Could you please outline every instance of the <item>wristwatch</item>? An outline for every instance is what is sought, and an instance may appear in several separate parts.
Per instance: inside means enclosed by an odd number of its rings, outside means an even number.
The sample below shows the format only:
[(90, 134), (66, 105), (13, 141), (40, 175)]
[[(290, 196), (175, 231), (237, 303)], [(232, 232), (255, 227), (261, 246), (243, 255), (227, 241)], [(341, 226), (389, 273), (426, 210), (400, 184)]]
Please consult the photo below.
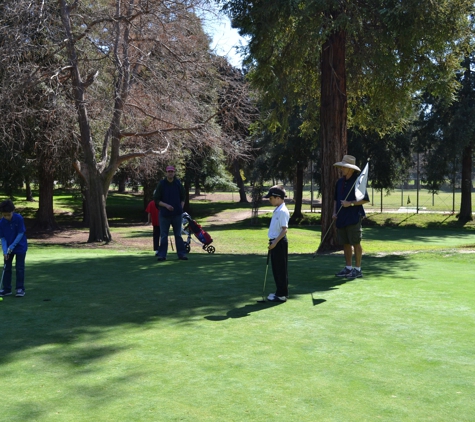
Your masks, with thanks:
[(355, 203), (353, 202), (351, 202), (351, 206), (355, 206)]

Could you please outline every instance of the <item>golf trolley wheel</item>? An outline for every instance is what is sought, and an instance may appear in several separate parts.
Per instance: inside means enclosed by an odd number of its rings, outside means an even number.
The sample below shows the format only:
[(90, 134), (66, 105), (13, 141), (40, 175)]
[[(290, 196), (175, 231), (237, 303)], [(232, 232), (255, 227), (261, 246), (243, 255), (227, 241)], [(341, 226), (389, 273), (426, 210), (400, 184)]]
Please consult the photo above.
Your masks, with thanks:
[(207, 249), (206, 249), (209, 254), (211, 254), (215, 253), (215, 247), (213, 246), (208, 246)]
[(185, 248), (187, 253), (190, 253), (191, 249), (191, 248), (190, 244), (185, 244)]

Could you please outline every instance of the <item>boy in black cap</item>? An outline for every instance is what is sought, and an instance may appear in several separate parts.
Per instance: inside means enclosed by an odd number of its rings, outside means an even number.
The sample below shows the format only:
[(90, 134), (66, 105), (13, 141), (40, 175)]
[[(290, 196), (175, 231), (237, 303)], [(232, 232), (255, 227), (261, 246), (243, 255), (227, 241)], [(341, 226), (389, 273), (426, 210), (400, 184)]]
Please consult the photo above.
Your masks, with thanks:
[(272, 186), (265, 198), (269, 198), (270, 204), (276, 207), (273, 213), (268, 232), (269, 242), (269, 249), (272, 265), (272, 270), (276, 286), (276, 292), (268, 295), (267, 300), (274, 302), (286, 302), (288, 295), (288, 243), (286, 235), (290, 216), (284, 201), (285, 196), (285, 190), (279, 186)]

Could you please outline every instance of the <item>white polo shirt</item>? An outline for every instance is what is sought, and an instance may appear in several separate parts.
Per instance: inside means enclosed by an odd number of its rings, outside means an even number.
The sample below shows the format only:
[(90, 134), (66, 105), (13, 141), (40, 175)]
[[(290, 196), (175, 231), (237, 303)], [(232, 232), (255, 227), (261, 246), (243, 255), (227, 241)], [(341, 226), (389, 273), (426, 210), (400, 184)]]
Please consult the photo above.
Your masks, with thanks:
[(268, 235), (269, 239), (274, 239), (278, 237), (281, 232), (283, 227), (288, 227), (288, 223), (290, 218), (290, 215), (285, 203), (283, 203), (273, 211), (273, 215), (269, 226)]

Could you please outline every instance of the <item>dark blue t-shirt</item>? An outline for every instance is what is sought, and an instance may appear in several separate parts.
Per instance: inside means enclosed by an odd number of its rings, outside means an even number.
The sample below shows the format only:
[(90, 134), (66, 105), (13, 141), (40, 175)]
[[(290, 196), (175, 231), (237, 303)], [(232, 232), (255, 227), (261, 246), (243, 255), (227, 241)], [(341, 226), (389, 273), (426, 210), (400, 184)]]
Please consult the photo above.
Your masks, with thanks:
[(179, 179), (175, 177), (171, 183), (166, 178), (160, 181), (154, 193), (154, 199), (157, 205), (161, 201), (170, 205), (175, 209), (171, 211), (164, 207), (159, 207), (160, 213), (163, 217), (170, 217), (183, 214), (183, 210), (181, 204), (181, 202), (185, 200), (185, 194), (184, 189)]
[(0, 238), (5, 238), (8, 248), (14, 242), (16, 238), (19, 233), (23, 233), (23, 235), (19, 242), (14, 249), (12, 253), (18, 253), (22, 254), (27, 252), (27, 239), (25, 234), (26, 230), (24, 223), (23, 217), (19, 214), (13, 213), (10, 221), (4, 218), (0, 218)]
[[(362, 217), (365, 217), (365, 212), (362, 205), (358, 205), (347, 207), (341, 207), (341, 201), (346, 199), (346, 201), (356, 201), (354, 185), (360, 173), (355, 172), (348, 180), (344, 176), (338, 180), (336, 184), (334, 199), (336, 202), (336, 210), (338, 213), (336, 223), (336, 228), (341, 228), (358, 223)], [(369, 197), (366, 191), (364, 200), (369, 201)]]

